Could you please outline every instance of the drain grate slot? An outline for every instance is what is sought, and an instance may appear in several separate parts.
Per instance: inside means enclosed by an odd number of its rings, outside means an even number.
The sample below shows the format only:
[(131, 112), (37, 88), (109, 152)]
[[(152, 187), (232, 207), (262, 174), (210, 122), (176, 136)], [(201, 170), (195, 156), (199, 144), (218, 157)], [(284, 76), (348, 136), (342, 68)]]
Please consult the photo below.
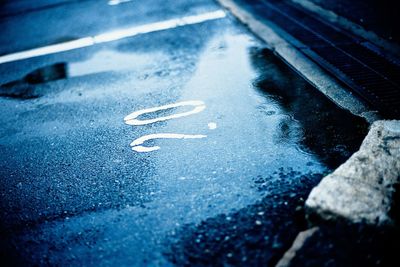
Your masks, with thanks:
[(388, 117), (400, 117), (400, 66), (386, 59), (365, 45), (366, 41), (357, 37), (352, 36), (338, 28), (319, 19), (299, 8), (292, 3), (287, 1), (270, 0), (254, 1), (238, 0), (262, 20), (266, 20), (273, 23), (291, 36), (287, 40), (298, 48), (324, 68), (333, 74), (345, 83), (354, 91)]

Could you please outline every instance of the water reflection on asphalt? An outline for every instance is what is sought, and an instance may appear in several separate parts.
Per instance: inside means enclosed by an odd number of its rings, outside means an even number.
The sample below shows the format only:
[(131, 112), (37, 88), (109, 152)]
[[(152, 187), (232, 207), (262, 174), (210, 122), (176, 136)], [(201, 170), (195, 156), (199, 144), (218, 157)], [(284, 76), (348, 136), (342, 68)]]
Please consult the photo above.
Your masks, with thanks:
[[(18, 82), (8, 83), (7, 89), (30, 84), (34, 93), (38, 84), (59, 88), (54, 94), (44, 90), (36, 102), (23, 101), (21, 115), (14, 127), (27, 134), (5, 134), (0, 140), (5, 150), (2, 175), (16, 174), (27, 186), (4, 200), (1, 205), (2, 217), (23, 226), (25, 215), (33, 226), (9, 236), (18, 246), (35, 241), (34, 247), (27, 246), (26, 253), (37, 260), (48, 250), (51, 264), (63, 263), (66, 258), (70, 264), (100, 264), (105, 259), (112, 265), (183, 265), (232, 264), (266, 265), (290, 245), (297, 232), (303, 228), (302, 213), (304, 198), (321, 177), (345, 160), (359, 145), (367, 127), (363, 121), (338, 108), (278, 60), (256, 40), (241, 30), (231, 28), (228, 32), (207, 36), (191, 62), (178, 62), (186, 72), (182, 70), (176, 75), (159, 75), (155, 60), (161, 57), (168, 63), (168, 56), (159, 51), (150, 51), (146, 53), (122, 52), (101, 52), (91, 59), (96, 69), (67, 80), (68, 75), (49, 75), (46, 67), (29, 74)], [(126, 62), (117, 70), (131, 71), (129, 83), (108, 70), (107, 63), (125, 58), (149, 58), (153, 61)], [(105, 86), (99, 77), (113, 78), (115, 87)], [(85, 87), (79, 99), (63, 97)], [(144, 78), (139, 78), (137, 63), (150, 73)], [(3, 184), (5, 189), (18, 188), (13, 180)], [(43, 105), (26, 113), (25, 105)], [(65, 63), (54, 70), (64, 69), (79, 63)], [(60, 167), (69, 155), (73, 158), (67, 167)], [(25, 156), (29, 157), (30, 164), (19, 168)], [(35, 131), (28, 132), (32, 120), (36, 122)], [(86, 76), (93, 78), (85, 88)], [(132, 153), (129, 144), (135, 151), (155, 153)], [(31, 80), (32, 73), (41, 77)], [(193, 63), (195, 68), (184, 68)], [(50, 132), (48, 125), (55, 127)]]

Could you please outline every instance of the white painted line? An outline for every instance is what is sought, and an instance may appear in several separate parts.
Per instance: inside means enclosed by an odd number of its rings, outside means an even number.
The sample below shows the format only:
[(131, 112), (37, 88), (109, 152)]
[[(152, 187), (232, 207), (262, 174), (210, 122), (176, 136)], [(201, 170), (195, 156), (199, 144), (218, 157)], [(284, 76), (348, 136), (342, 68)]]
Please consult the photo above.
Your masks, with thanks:
[[(132, 113), (128, 115), (124, 118), (125, 123), (129, 125), (144, 125), (167, 120), (174, 119), (191, 115), (198, 113), (204, 110), (206, 107), (203, 101), (198, 101), (187, 101), (170, 104), (158, 107), (151, 108), (139, 110)], [(141, 115), (158, 111), (165, 110), (182, 106), (194, 106), (194, 109), (186, 112), (174, 114), (168, 116), (151, 119), (143, 120), (136, 119)]]
[(9, 55), (0, 56), (0, 64), (42, 56), (71, 50), (91, 46), (96, 44), (114, 41), (142, 34), (176, 28), (183, 26), (196, 24), (212, 20), (220, 19), (226, 17), (226, 13), (222, 10), (216, 10), (218, 11), (209, 12), (197, 15), (190, 16), (142, 25), (120, 30), (110, 32), (91, 37), (87, 37), (75, 40), (52, 45), (46, 46), (24, 51), (8, 54)]
[(226, 16), (226, 13), (222, 10), (217, 10), (219, 11), (210, 12), (198, 15), (190, 16), (174, 19), (143, 25), (121, 30), (114, 31), (98, 35), (94, 37), (93, 36), (95, 43), (101, 43), (113, 41), (142, 34), (159, 31), (176, 28), (182, 26), (196, 24), (203, 22), (222, 18)]
[(108, 5), (115, 6), (113, 5), (118, 5), (124, 3), (132, 2), (134, 0), (110, 0), (109, 2), (108, 0)]
[(166, 133), (159, 133), (157, 134), (151, 134), (143, 136), (133, 141), (130, 145), (134, 151), (139, 152), (149, 152), (154, 151), (160, 149), (160, 147), (159, 146), (155, 146), (149, 147), (142, 146), (143, 143), (149, 140), (158, 139), (199, 139), (208, 137), (205, 135), (188, 135), (184, 134)]
[(57, 44), (33, 49), (19, 52), (6, 55), (0, 57), (0, 64), (36, 57), (55, 53), (62, 52), (85, 47), (93, 45), (95, 40), (91, 37), (84, 38)]

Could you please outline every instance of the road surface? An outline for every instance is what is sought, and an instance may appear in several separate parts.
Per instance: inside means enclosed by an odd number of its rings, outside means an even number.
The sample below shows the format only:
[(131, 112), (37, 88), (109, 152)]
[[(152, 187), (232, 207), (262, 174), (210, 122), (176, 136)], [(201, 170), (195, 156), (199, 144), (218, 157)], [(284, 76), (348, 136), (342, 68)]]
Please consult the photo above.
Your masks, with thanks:
[(358, 147), (366, 131), (366, 123), (338, 108), (309, 85), (277, 58), (255, 37), (211, 0), (194, 1), (88, 1), (36, 1), (34, 8), (29, 1), (3, 3), (0, 22), (2, 37), (0, 43), (0, 84), (0, 179), (1, 257), (11, 265), (159, 266), (192, 265), (264, 265), (274, 263), (291, 244), (298, 232), (305, 228), (302, 212), (303, 202), (312, 187), (318, 183), (322, 176), (347, 159)]

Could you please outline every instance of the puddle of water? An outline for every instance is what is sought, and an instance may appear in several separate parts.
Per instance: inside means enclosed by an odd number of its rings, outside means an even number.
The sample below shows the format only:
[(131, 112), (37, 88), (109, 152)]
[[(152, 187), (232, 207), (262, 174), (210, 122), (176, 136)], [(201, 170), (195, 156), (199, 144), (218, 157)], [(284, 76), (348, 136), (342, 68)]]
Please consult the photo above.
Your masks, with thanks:
[(257, 49), (255, 48), (250, 51), (251, 61), (259, 76), (255, 79), (253, 83), (256, 89), (261, 96), (272, 99), (279, 106), (280, 110), (271, 109), (271, 106), (265, 105), (260, 105), (259, 109), (269, 116), (278, 116), (282, 113), (286, 114), (284, 119), (279, 123), (280, 131), (276, 136), (279, 142), (287, 142), (293, 138), (301, 140), (299, 144), (299, 149), (317, 155), (320, 160), (330, 168), (336, 168), (348, 158), (358, 149), (368, 130), (368, 124), (364, 119), (354, 116), (347, 111), (338, 107), (317, 90), (295, 75), (292, 70), (272, 54), (272, 52), (266, 49)]
[(67, 67), (67, 63), (57, 63), (52, 65), (40, 68), (29, 73), (19, 80), (12, 81), (4, 84), (0, 86), (0, 96), (4, 96), (8, 97), (26, 99), (35, 98), (40, 96), (40, 92), (36, 91), (34, 85), (41, 84), (57, 80), (64, 79), (68, 77)]
[(68, 63), (64, 62), (60, 62), (39, 68), (30, 72), (20, 79), (2, 84), (0, 87), (0, 96), (12, 97), (14, 98), (27, 99), (39, 97), (44, 95), (49, 92), (44, 88), (40, 87), (40, 85), (59, 80), (99, 73), (110, 72), (116, 73), (123, 71), (129, 71), (134, 73), (136, 69), (140, 66), (142, 71), (146, 69), (151, 68), (154, 64), (154, 57), (159, 62), (165, 61), (167, 57), (161, 53), (154, 53), (150, 56), (145, 54), (132, 54), (122, 53), (111, 50), (100, 50), (87, 60), (79, 62), (72, 62)]
[(69, 77), (75, 77), (104, 72), (115, 72), (122, 71), (133, 70), (139, 66), (143, 68), (147, 68), (152, 66), (154, 58), (160, 61), (164, 61), (167, 57), (160, 53), (155, 53), (150, 56), (145, 54), (131, 54), (118, 52), (110, 50), (104, 50), (96, 53), (89, 59), (82, 62), (72, 62), (68, 64), (68, 73)]
[[(368, 125), (362, 120), (337, 107), (273, 56), (272, 52), (257, 48), (251, 48), (251, 41), (245, 36), (224, 36), (224, 50), (219, 50), (221, 42), (211, 43), (202, 56), (193, 77), (183, 90), (181, 99), (202, 99), (208, 108), (194, 116), (168, 121), (163, 128), (180, 132), (202, 131), (201, 125), (207, 125), (209, 129), (219, 126), (217, 132), (209, 133), (207, 139), (195, 144), (169, 142), (152, 157), (155, 163), (160, 190), (149, 204), (149, 210), (154, 209), (163, 221), (162, 228), (177, 222), (185, 226), (171, 227), (170, 243), (166, 253), (171, 261), (181, 265), (212, 264), (226, 264), (239, 265), (243, 258), (247, 258), (248, 265), (267, 265), (271, 258), (291, 244), (294, 237), (305, 225), (301, 208), (309, 191), (327, 171), (337, 166), (356, 150), (367, 130)], [(169, 203), (163, 212), (156, 208), (161, 203)]]

